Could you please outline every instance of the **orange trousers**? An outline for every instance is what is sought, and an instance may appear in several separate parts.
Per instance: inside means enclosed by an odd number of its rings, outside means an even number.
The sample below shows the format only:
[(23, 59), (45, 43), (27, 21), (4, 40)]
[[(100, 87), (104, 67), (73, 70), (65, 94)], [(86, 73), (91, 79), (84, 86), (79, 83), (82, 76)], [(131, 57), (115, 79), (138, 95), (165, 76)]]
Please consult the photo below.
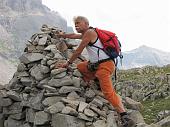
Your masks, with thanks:
[(83, 76), (84, 80), (88, 82), (88, 81), (93, 80), (97, 77), (99, 81), (101, 89), (105, 97), (113, 106), (117, 111), (119, 113), (125, 112), (125, 110), (120, 97), (117, 95), (115, 89), (113, 88), (112, 81), (111, 77), (115, 69), (115, 66), (112, 60), (108, 61), (107, 61), (100, 64), (99, 65), (97, 70), (93, 72), (89, 71), (87, 67), (88, 61), (83, 62), (78, 64), (77, 67), (80, 72)]

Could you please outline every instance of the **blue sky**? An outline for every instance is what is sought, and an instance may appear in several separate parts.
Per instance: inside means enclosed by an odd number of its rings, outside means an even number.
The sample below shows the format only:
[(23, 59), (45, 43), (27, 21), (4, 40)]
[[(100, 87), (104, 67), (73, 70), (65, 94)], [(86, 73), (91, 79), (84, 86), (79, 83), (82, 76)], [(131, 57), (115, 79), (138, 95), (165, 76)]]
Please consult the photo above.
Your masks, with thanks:
[(44, 5), (50, 8), (51, 10), (59, 12), (61, 16), (67, 20), (68, 25), (75, 27), (72, 20), (74, 16), (81, 15), (86, 16), (89, 20), (91, 26), (96, 27), (102, 28), (116, 33), (122, 43), (122, 47), (123, 51), (128, 51), (137, 48), (142, 45), (144, 45), (164, 51), (170, 52), (170, 10), (167, 8), (170, 8), (170, 4), (169, 0), (42, 0)]

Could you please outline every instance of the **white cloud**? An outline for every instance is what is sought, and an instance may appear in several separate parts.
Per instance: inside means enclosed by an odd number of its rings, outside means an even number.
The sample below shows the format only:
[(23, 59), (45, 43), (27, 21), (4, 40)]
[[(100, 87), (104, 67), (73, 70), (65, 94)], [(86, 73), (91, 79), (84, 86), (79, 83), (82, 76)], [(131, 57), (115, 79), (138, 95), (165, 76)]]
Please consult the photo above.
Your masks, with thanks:
[(101, 0), (63, 0), (43, 0), (43, 4), (47, 6), (52, 10), (54, 10), (58, 12), (67, 20), (68, 24), (74, 26), (72, 20), (73, 16), (80, 15), (86, 16), (89, 20), (92, 26), (110, 30), (116, 33), (119, 37), (123, 44), (123, 51), (131, 50), (140, 46), (141, 45), (145, 45), (165, 51), (170, 52), (170, 30), (169, 32), (170, 26), (170, 10), (168, 10), (169, 3), (168, 0)]

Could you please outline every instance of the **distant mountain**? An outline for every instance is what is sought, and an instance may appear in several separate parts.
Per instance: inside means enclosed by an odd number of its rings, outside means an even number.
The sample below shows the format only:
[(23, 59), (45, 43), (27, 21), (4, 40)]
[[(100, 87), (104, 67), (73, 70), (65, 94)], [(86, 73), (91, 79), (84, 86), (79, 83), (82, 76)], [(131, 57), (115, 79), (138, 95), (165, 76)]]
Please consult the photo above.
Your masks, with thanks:
[(148, 65), (155, 66), (155, 65), (157, 66), (161, 66), (165, 65), (170, 64), (170, 53), (161, 51), (153, 48), (148, 47), (144, 45), (142, 46), (140, 46), (140, 47), (130, 51), (126, 52), (123, 53), (123, 64), (122, 68), (119, 64), (119, 67), (123, 69), (135, 68), (144, 66)]
[(0, 53), (0, 69), (1, 67), (0, 72), (0, 84), (4, 84), (3, 85), (8, 83), (13, 76), (14, 72), (16, 72), (16, 67), (13, 63), (9, 62), (9, 60), (4, 56)]
[[(32, 34), (40, 31), (41, 25), (46, 24), (50, 26), (55, 26), (62, 29), (62, 30), (67, 31), (67, 23), (65, 19), (57, 12), (51, 11), (49, 8), (42, 4), (42, 0), (0, 0), (0, 52), (4, 55), (11, 59), (19, 57), (23, 51), (25, 47), (25, 44)], [(71, 29), (70, 27), (69, 30)]]

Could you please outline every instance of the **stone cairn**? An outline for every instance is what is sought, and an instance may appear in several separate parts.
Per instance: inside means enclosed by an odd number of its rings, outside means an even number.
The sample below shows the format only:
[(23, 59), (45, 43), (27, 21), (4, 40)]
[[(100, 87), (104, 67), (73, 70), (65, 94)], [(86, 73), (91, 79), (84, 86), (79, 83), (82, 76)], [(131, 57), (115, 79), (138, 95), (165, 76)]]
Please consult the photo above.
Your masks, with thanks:
[(64, 68), (53, 68), (56, 66), (65, 62), (71, 55), (74, 51), (73, 48), (75, 45), (68, 44), (66, 39), (56, 37), (54, 33), (62, 32), (61, 30), (55, 27), (50, 28), (46, 25), (43, 25), (40, 33), (37, 33), (32, 36), (26, 45), (24, 52), (20, 58), (20, 62), (18, 65), (17, 70), (13, 77), (7, 85), (0, 87), (0, 127), (118, 127), (120, 122), (117, 114), (114, 109), (103, 96), (103, 95), (95, 82), (90, 82), (94, 85), (87, 87), (86, 83), (82, 80), (82, 76), (76, 67), (76, 63), (80, 62), (85, 57), (81, 57), (74, 62), (68, 69)]

